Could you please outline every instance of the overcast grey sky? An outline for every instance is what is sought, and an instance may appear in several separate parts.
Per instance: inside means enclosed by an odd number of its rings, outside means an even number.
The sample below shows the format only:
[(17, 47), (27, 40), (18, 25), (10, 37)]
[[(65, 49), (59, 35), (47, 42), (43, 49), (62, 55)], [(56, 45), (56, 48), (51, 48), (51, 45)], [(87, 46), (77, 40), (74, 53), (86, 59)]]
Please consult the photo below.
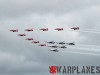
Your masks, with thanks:
[[(0, 75), (50, 75), (49, 70), (49, 66), (54, 65), (62, 66), (77, 65), (81, 66), (82, 65), (100, 65), (100, 50), (99, 52), (100, 46), (100, 37), (100, 33), (98, 32), (100, 28), (100, 0), (0, 0)], [(28, 37), (32, 37), (36, 40), (38, 40), (43, 43), (45, 43), (42, 41), (52, 41), (52, 40), (60, 42), (60, 41), (71, 42), (75, 41), (76, 45), (77, 46), (69, 46), (68, 49), (61, 50), (57, 53), (52, 52), (48, 51), (49, 47), (38, 47), (38, 45), (31, 44), (30, 42), (24, 39)], [(80, 32), (68, 31), (66, 29), (75, 26), (79, 26), (80, 28)], [(38, 29), (42, 27), (47, 27), (51, 29), (47, 32), (43, 32)], [(55, 29), (57, 27), (62, 27), (66, 30), (60, 32), (54, 31), (54, 27)], [(20, 29), (18, 33), (13, 33), (9, 32), (9, 30), (15, 28), (16, 28)], [(25, 32), (24, 29), (26, 28), (32, 28), (36, 29), (32, 32)], [(27, 35), (26, 37), (22, 37), (22, 38), (16, 35), (20, 33), (26, 33)], [(91, 28), (92, 32), (83, 32), (89, 30), (90, 30)]]

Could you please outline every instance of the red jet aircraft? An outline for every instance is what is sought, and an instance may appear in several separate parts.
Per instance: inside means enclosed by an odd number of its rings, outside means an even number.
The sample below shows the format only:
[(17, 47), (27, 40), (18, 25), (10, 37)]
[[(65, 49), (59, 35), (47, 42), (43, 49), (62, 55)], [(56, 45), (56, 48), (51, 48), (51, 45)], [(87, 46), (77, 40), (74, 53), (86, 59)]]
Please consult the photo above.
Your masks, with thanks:
[(26, 40), (30, 40), (29, 41), (34, 39), (32, 38), (26, 38)]
[(18, 36), (26, 36), (26, 34), (18, 34)]
[(62, 31), (64, 29), (62, 28), (55, 28), (55, 30)]
[(14, 32), (18, 32), (18, 29), (10, 29), (12, 30), (8, 30)]
[(46, 44), (39, 44), (39, 46), (46, 46)]
[(38, 41), (34, 41), (31, 43), (41, 43)]
[(33, 29), (25, 29), (25, 31), (29, 31), (27, 32), (33, 31)]
[(71, 29), (75, 30), (79, 30), (81, 28), (77, 27), (72, 27)]
[(48, 28), (41, 28), (40, 30), (44, 31), (48, 31)]

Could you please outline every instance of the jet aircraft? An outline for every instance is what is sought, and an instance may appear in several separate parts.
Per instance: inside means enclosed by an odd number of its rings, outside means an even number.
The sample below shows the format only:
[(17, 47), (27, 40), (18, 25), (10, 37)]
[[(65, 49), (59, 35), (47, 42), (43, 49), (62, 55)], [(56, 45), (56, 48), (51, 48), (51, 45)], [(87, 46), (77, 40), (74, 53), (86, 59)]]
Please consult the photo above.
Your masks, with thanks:
[(26, 36), (26, 34), (18, 34), (18, 36)]
[(71, 29), (75, 30), (79, 30), (81, 28), (77, 27), (72, 27)]
[(67, 43), (65, 44), (71, 45), (75, 45), (75, 43), (73, 42), (71, 43)]
[(25, 31), (29, 31), (27, 32), (33, 31), (33, 29), (25, 29)]
[(62, 47), (58, 47), (61, 48), (68, 48), (65, 46), (60, 46)]
[(36, 44), (37, 43), (41, 43), (38, 41), (35, 41), (31, 42)]
[(49, 46), (47, 47), (58, 48), (58, 46), (56, 45), (52, 45), (54, 46)]
[(46, 44), (40, 44), (37, 46), (46, 46)]
[(55, 30), (62, 31), (64, 29), (62, 28), (55, 28)]
[(14, 32), (18, 32), (18, 29), (10, 29), (12, 30), (8, 30)]
[(56, 44), (61, 44), (62, 45), (67, 44), (63, 42), (65, 41), (61, 42), (60, 42)]
[(49, 42), (45, 41), (44, 42), (51, 44), (55, 44), (57, 42), (51, 41)]
[(32, 38), (26, 38), (26, 40), (30, 40), (29, 41), (34, 39)]
[(40, 30), (44, 31), (48, 31), (48, 28), (41, 28)]
[(60, 50), (55, 49), (51, 49), (48, 51), (58, 52)]

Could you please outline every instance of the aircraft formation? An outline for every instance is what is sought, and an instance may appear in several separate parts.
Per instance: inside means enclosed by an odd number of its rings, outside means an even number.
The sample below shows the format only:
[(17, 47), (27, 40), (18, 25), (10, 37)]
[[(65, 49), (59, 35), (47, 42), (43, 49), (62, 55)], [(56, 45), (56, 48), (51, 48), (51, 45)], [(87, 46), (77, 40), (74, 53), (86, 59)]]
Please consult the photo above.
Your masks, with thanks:
[[(79, 30), (81, 28), (77, 27), (72, 27), (69, 29), (74, 30)], [(42, 28), (38, 30), (44, 31), (48, 31), (50, 29), (48, 28)], [(65, 29), (63, 28), (56, 28), (53, 30), (62, 31)], [(31, 29), (25, 29), (25, 31), (29, 32), (34, 31), (32, 27)], [(18, 29), (10, 29), (12, 30), (8, 30), (14, 32), (18, 32)]]
[[(61, 41), (63, 42), (50, 41), (44, 41), (44, 43), (39, 42), (41, 41), (35, 40), (34, 39), (29, 37), (29, 38), (24, 39), (32, 42), (30, 43), (38, 44), (38, 46), (45, 47), (45, 46), (50, 48), (52, 48), (48, 50), (51, 51), (56, 52), (60, 51), (57, 49), (66, 49), (68, 45), (72, 45), (70, 46), (75, 45), (75, 42), (65, 43), (67, 42)], [(69, 29), (74, 30), (79, 30), (81, 28), (77, 27), (72, 27)], [(50, 29), (48, 28), (42, 28), (38, 30), (44, 31), (48, 31)], [(35, 30), (32, 28), (28, 29), (23, 30), (29, 32), (31, 32)], [(19, 36), (23, 37), (28, 36), (24, 33), (16, 35)], [(65, 29), (63, 28), (56, 28), (53, 30), (62, 31)], [(18, 29), (12, 29), (8, 31), (14, 32), (18, 32)], [(48, 44), (49, 44), (49, 45), (48, 46)]]
[[(63, 41), (61, 42), (49, 41), (51, 42), (45, 42), (49, 44), (48, 48), (49, 47), (53, 49), (48, 50), (51, 51), (58, 52), (59, 51), (58, 48), (65, 49), (66, 49), (68, 45), (72, 45), (70, 46), (75, 45), (75, 42), (67, 43)], [(51, 44), (52, 44), (52, 45), (51, 46)]]

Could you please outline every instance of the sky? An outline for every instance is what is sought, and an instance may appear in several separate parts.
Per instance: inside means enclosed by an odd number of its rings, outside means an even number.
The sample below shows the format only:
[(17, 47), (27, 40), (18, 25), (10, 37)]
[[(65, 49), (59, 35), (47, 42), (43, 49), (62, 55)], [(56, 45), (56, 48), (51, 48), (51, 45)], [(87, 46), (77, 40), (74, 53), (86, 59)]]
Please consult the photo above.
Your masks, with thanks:
[[(49, 66), (55, 65), (60, 66), (66, 66), (73, 65), (84, 66), (88, 65), (93, 66), (100, 65), (100, 39), (99, 41), (100, 33), (100, 29), (99, 31), (100, 25), (100, 0), (0, 0), (0, 75), (47, 75), (51, 75), (49, 72)], [(37, 45), (25, 40), (25, 39), (29, 37), (33, 37), (35, 40), (39, 40), (42, 44), (45, 41), (51, 41), (53, 40), (59, 42), (63, 41), (68, 42), (75, 42), (76, 46), (70, 46), (69, 45), (67, 49), (59, 49), (59, 52), (53, 52), (47, 51), (51, 48), (45, 47), (40, 47)], [(66, 29), (70, 29), (70, 27), (78, 27), (76, 26), (80, 27), (80, 31), (69, 31)], [(53, 29), (59, 27), (63, 27), (64, 29), (65, 30), (58, 32)], [(35, 30), (32, 32), (27, 32), (23, 31), (27, 28), (32, 28)], [(41, 28), (49, 28), (50, 30), (46, 32), (43, 32), (39, 30)], [(11, 29), (19, 29), (19, 32), (15, 33), (13, 33), (9, 31)], [(24, 37), (22, 37), (16, 36), (21, 33), (24, 33), (28, 36)]]

